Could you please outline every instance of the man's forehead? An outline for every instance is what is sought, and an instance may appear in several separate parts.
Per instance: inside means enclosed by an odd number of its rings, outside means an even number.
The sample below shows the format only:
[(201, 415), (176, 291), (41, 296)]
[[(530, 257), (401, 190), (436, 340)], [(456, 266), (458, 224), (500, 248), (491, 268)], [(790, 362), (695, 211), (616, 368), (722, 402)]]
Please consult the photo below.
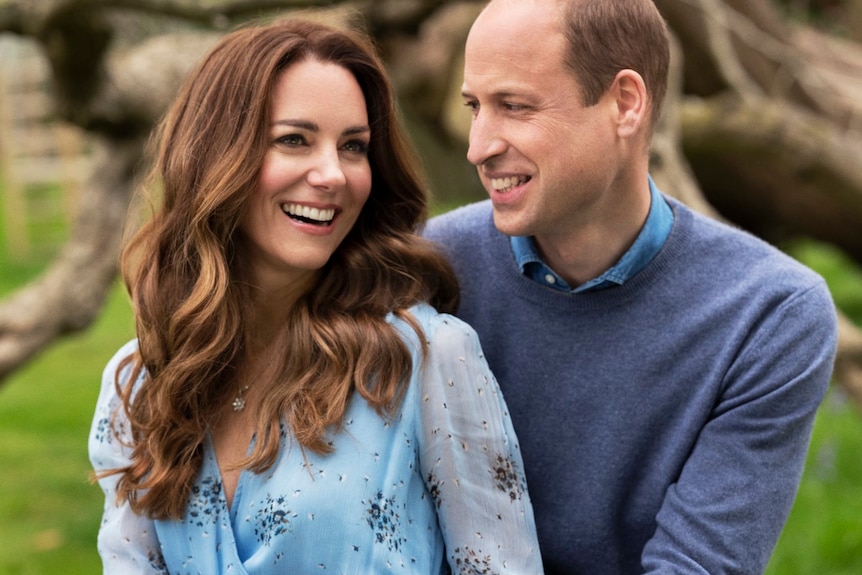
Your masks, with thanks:
[(476, 44), (507, 44), (516, 46), (525, 43), (533, 44), (539, 41), (553, 41), (553, 37), (563, 35), (561, 12), (555, 8), (558, 0), (493, 0), (478, 16), (471, 27), (467, 40), (467, 49)]
[(560, 22), (565, 12), (566, 7), (580, 0), (491, 0), (480, 13), (477, 21), (487, 16), (494, 15), (516, 15), (516, 19), (521, 20), (526, 13), (543, 19)]
[(579, 0), (491, 0), (485, 4), (486, 7), (497, 6), (507, 7), (510, 6), (524, 6), (531, 10), (539, 9), (546, 10), (562, 9), (568, 5), (576, 2)]
[[(512, 71), (521, 70), (528, 71), (537, 67), (545, 68), (562, 60), (565, 51), (566, 41), (559, 19), (547, 10), (532, 11), (527, 9), (532, 4), (538, 2), (547, 4), (550, 0), (527, 0), (522, 4), (508, 0), (495, 0), (477, 19), (468, 36), (465, 49), (465, 73), (493, 73), (495, 67), (502, 66)], [(512, 6), (511, 10), (504, 10), (504, 6)]]

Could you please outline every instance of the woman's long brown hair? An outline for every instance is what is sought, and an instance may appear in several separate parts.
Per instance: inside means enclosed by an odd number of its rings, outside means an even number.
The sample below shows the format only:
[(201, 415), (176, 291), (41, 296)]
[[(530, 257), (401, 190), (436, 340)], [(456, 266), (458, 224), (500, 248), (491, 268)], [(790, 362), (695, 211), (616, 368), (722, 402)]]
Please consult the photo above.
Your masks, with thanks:
[(303, 59), (313, 58), (343, 66), (353, 74), (364, 93), (371, 129), (369, 159), (372, 175), (371, 194), (352, 230), (321, 272), (317, 284), (290, 310), (278, 340), (284, 343), (275, 368), (253, 385), (266, 388), (257, 423), (255, 448), (243, 466), (259, 473), (273, 465), (277, 457), (282, 421), (302, 447), (321, 453), (331, 450), (327, 434), (337, 432), (352, 393), (357, 392), (385, 418), (397, 408), (412, 367), (410, 352), (385, 317), (391, 312), (412, 322), (406, 308), (424, 300), (444, 311), (454, 311), (458, 300), (456, 280), (446, 261), (415, 232), (427, 216), (427, 199), (419, 162), (397, 122), (393, 90), (371, 42), (363, 35), (307, 21), (291, 20), (236, 31), (219, 41), (189, 78), (154, 136), (158, 146), (151, 181), (159, 183), (160, 206), (125, 248), (120, 266), (135, 309), (139, 350), (120, 365), (133, 367), (131, 379), (116, 382), (131, 429), (131, 465), (107, 473), (118, 473), (118, 500), (128, 500), (134, 511), (155, 518), (181, 518), (202, 457), (205, 438), (225, 402), (249, 333), (249, 291), (237, 277), (237, 222), (256, 181), (269, 141), (270, 97), (278, 72)]

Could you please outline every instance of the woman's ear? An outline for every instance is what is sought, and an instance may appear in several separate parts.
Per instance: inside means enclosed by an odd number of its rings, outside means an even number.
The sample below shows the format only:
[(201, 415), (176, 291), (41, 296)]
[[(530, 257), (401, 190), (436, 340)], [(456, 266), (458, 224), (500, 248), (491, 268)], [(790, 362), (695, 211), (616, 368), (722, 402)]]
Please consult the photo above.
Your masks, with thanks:
[(640, 132), (640, 128), (647, 124), (648, 104), (648, 97), (644, 81), (640, 74), (630, 69), (624, 69), (617, 74), (610, 89), (610, 93), (615, 100), (617, 115), (617, 133), (620, 138), (632, 138)]

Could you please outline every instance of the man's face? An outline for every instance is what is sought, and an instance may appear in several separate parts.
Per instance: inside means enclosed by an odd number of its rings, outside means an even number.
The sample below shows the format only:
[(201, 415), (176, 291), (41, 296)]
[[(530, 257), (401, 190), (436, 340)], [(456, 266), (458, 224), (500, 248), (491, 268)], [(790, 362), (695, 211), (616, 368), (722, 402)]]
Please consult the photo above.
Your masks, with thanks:
[(582, 106), (579, 84), (573, 73), (564, 63), (565, 40), (560, 24), (559, 0), (493, 0), (476, 21), (466, 43), (463, 97), (473, 114), (467, 159), (477, 167), (480, 178), (493, 203), (495, 224), (506, 235), (531, 235), (546, 241), (571, 232), (573, 226), (586, 225), (596, 214), (609, 209), (600, 202), (609, 195), (602, 193), (613, 185), (619, 156), (614, 147), (616, 137), (613, 105), (610, 98), (604, 97), (595, 106)]

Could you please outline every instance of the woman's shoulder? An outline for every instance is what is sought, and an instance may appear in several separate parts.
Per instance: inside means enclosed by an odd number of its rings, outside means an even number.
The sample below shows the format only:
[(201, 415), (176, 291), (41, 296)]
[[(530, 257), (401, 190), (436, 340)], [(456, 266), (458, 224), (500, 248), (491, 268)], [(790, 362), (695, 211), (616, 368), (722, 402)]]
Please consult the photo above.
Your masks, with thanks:
[(113, 366), (115, 367), (126, 358), (136, 353), (139, 346), (137, 337), (128, 341), (119, 348), (113, 355), (108, 362), (106, 368)]
[[(426, 344), (430, 349), (441, 348), (472, 348), (478, 345), (478, 336), (473, 328), (463, 320), (451, 314), (440, 312), (430, 304), (424, 303), (419, 303), (406, 310), (422, 330)], [(417, 343), (415, 332), (404, 319), (394, 316), (393, 322), (405, 336)]]
[(100, 401), (107, 401), (115, 392), (116, 388), (115, 383), (118, 382), (123, 386), (127, 383), (133, 368), (133, 361), (127, 361), (136, 354), (138, 349), (138, 339), (132, 339), (120, 347), (107, 362), (102, 374), (102, 382), (100, 396)]
[[(448, 327), (472, 329), (467, 323), (455, 316), (448, 313), (441, 312), (431, 305), (425, 302), (421, 302), (407, 308), (406, 312), (423, 328), (439, 329)], [(392, 314), (391, 316), (393, 323), (404, 323), (404, 320)]]
[(108, 376), (113, 377), (119, 367), (124, 363), (126, 359), (136, 354), (138, 347), (138, 339), (132, 339), (120, 347), (109, 360), (104, 368), (103, 379), (107, 379)]

